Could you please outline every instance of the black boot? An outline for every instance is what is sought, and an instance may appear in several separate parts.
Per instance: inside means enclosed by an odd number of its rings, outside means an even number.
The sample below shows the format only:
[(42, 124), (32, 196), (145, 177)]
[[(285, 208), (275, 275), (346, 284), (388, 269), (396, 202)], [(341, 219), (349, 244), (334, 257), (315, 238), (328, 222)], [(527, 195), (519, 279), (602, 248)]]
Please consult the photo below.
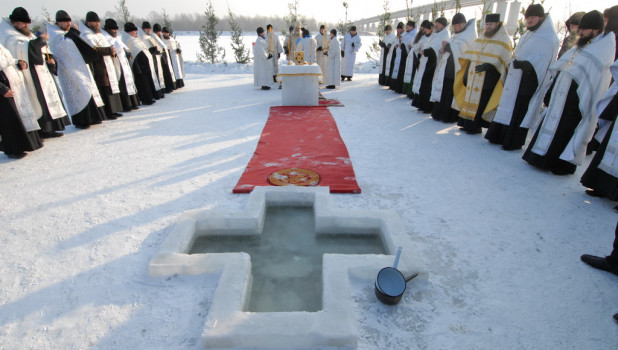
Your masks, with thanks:
[(613, 265), (609, 263), (606, 258), (585, 254), (581, 256), (581, 260), (587, 264), (597, 269), (603, 270), (618, 275), (618, 266)]
[(617, 313), (613, 315), (614, 320), (618, 321), (618, 313)]

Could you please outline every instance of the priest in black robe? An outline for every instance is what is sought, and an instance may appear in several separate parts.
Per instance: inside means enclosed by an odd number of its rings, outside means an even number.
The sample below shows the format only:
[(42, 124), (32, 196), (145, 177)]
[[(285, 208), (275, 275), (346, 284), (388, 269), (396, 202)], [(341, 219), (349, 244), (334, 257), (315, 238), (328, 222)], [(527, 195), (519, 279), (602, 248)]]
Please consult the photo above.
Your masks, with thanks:
[[(95, 81), (105, 104), (106, 119), (115, 119), (122, 116), (121, 112), (123, 109), (119, 91), (116, 93), (113, 92), (105, 60), (106, 55), (110, 57), (115, 56), (115, 48), (113, 45), (104, 47), (105, 46), (97, 45), (92, 48), (96, 54), (96, 58), (91, 64)], [(100, 19), (97, 13), (91, 11), (86, 14), (86, 26), (96, 34), (102, 35), (100, 25)]]
[(153, 77), (154, 67), (150, 66), (155, 63), (145, 55), (147, 54), (138, 47), (139, 42), (147, 50), (148, 50), (138, 36), (138, 29), (131, 21), (124, 24), (123, 42), (129, 47), (130, 51), (127, 55), (130, 59), (134, 77), (134, 81), (136, 85), (138, 93), (138, 96), (142, 104), (147, 105), (151, 105), (156, 102), (157, 96), (157, 91), (154, 82), (155, 77)]
[(170, 93), (176, 89), (176, 83), (173, 77), (174, 71), (170, 70), (171, 64), (171, 58), (162, 37), (162, 28), (159, 23), (155, 23), (153, 27), (152, 31), (156, 36), (155, 40), (158, 39), (161, 41), (160, 48), (161, 65), (162, 65), (166, 93)]
[[(139, 109), (140, 102), (137, 94), (129, 94), (127, 87), (127, 80), (132, 78), (127, 78), (127, 74), (125, 71), (125, 65), (119, 62), (120, 66), (121, 75), (118, 81), (120, 92), (120, 97), (124, 112), (130, 112), (128, 111)], [(103, 30), (109, 34), (113, 38), (118, 40), (122, 43), (119, 37), (117, 39), (119, 27), (114, 19), (108, 18), (105, 22)], [(126, 52), (118, 52), (119, 48), (116, 46), (116, 54), (119, 60), (124, 59), (122, 55), (126, 55)], [(132, 77), (132, 70), (130, 74)]]
[(524, 160), (535, 167), (548, 170), (557, 175), (573, 174), (576, 170), (577, 165), (582, 163), (588, 143), (596, 125), (595, 102), (608, 87), (611, 76), (608, 71), (615, 54), (615, 37), (613, 33), (603, 34), (603, 15), (597, 11), (590, 11), (583, 16), (579, 28), (579, 38), (576, 45), (550, 67), (554, 80), (545, 98), (545, 103), (548, 107), (544, 113), (543, 121), (536, 132), (523, 156)]
[[(26, 151), (33, 151), (42, 147), (42, 141), (37, 131), (27, 131), (21, 119), (16, 105), (14, 100), (15, 92), (11, 88), (9, 80), (3, 71), (0, 71), (0, 112), (0, 139), (0, 150), (4, 152), (9, 158), (18, 159), (22, 158), (27, 155)], [(23, 70), (27, 69), (25, 61), (19, 61), (17, 68)]]
[[(35, 38), (33, 37), (29, 27), (31, 20), (27, 11), (22, 7), (16, 7), (9, 17), (9, 19), (15, 30), (27, 37), (33, 38), (28, 44), (28, 54), (29, 70), (36, 89), (36, 93), (42, 110), (42, 116), (38, 120), (40, 128), (39, 133), (42, 138), (52, 138), (64, 136), (59, 131), (65, 130), (65, 126), (72, 124), (65, 111), (63, 116), (53, 119), (43, 90), (41, 77), (36, 69), (36, 66), (46, 65), (51, 74), (55, 74), (56, 70), (56, 63), (52, 53), (47, 52), (43, 56), (43, 51), (47, 45), (46, 39), (48, 38), (47, 33)], [(57, 101), (61, 101), (60, 95), (54, 97)], [(48, 93), (58, 94), (57, 91)]]

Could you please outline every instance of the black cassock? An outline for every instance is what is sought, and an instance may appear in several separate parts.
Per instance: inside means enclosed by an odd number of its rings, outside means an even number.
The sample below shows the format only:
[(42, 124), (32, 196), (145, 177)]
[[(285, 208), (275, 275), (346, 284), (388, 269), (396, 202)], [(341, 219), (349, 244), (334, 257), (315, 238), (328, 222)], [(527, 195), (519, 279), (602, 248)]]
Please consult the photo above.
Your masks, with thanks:
[(437, 120), (447, 123), (452, 123), (457, 121), (459, 112), (458, 110), (452, 108), (454, 95), (453, 86), (454, 88), (455, 70), (454, 59), (449, 44), (447, 44), (444, 51), (451, 53), (447, 59), (444, 78), (442, 84), (442, 90), (440, 100), (434, 103), (432, 114), (432, 117)]
[(158, 96), (152, 76), (150, 64), (148, 59), (145, 53), (140, 51), (134, 58), (133, 56), (132, 68), (134, 77), (134, 81), (138, 92), (138, 96), (142, 103), (146, 105), (150, 105), (153, 104)]
[(618, 115), (618, 95), (615, 95), (611, 101), (598, 118), (611, 121), (611, 126), (604, 138), (599, 149), (593, 158), (589, 166), (582, 176), (581, 181), (583, 186), (593, 189), (596, 194), (606, 197), (613, 201), (618, 201), (618, 179), (611, 175), (600, 169), (599, 166), (605, 154), (612, 132), (615, 128), (617, 113)]
[(419, 90), (419, 94), (414, 97), (413, 105), (425, 113), (430, 113), (433, 109), (433, 102), (430, 102), (433, 78), (437, 62), (436, 52), (430, 48), (423, 50), (423, 55), (427, 57), (427, 61), (423, 75), (421, 79), (421, 84)]
[[(57, 71), (56, 65), (45, 62), (40, 51), (47, 44), (41, 37), (31, 40), (28, 45), (28, 50), (29, 68), (36, 89), (37, 97), (43, 112), (42, 116), (38, 120), (41, 134), (49, 134), (58, 131), (65, 130), (65, 126), (72, 124), (67, 115), (53, 120), (49, 111), (38, 74), (34, 66), (46, 64), (51, 74), (55, 75)], [(49, 59), (53, 59), (53, 55), (49, 55)]]
[[(487, 63), (478, 65), (478, 72), (482, 71), (486, 72), (478, 108), (474, 119), (471, 120), (463, 118), (459, 118), (458, 124), (465, 132), (473, 134), (477, 134), (482, 132), (482, 127), (488, 127), (490, 123), (481, 118), (490, 99), (496, 85), (500, 78), (500, 74), (495, 67)], [(469, 77), (464, 76), (464, 81), (466, 81)], [(466, 76), (468, 71), (468, 67), (466, 67)]]
[(176, 89), (176, 85), (173, 79), (173, 71), (170, 71), (170, 64), (168, 63), (171, 59), (166, 49), (162, 49), (165, 50), (160, 54), (165, 85), (165, 89), (166, 93), (169, 93)]
[[(535, 143), (541, 128), (540, 126), (536, 132), (522, 158), (532, 165), (539, 168), (549, 170), (553, 173), (558, 175), (573, 174), (576, 169), (576, 165), (559, 158), (574, 134), (575, 129), (580, 122), (582, 117), (579, 107), (579, 97), (577, 93), (578, 84), (572, 80), (567, 96), (559, 123), (551, 143), (546, 154), (541, 156), (531, 151)], [(548, 107), (551, 96), (557, 77), (545, 97), (545, 103)]]
[(0, 112), (0, 136), (2, 139), (0, 142), (0, 148), (6, 155), (18, 155), (26, 151), (33, 151), (43, 146), (42, 142), (37, 131), (27, 132), (19, 115), (13, 98), (5, 98), (4, 95), (10, 90), (10, 84), (4, 72), (0, 72)]
[[(79, 128), (87, 128), (91, 125), (96, 124), (100, 124), (105, 118), (105, 112), (103, 107), (98, 107), (95, 102), (93, 96), (83, 110), (71, 116), (74, 125)], [(88, 64), (92, 63), (97, 57), (96, 52), (85, 42), (80, 37), (80, 32), (76, 29), (71, 27), (65, 35), (65, 37), (72, 40), (79, 51), (85, 63)]]
[(379, 40), (379, 45), (382, 49), (383, 53), (383, 57), (380, 63), (381, 64), (381, 68), (379, 76), (379, 84), (383, 86), (388, 85), (387, 78), (386, 66), (388, 55), (392, 46), (390, 43), (387, 47), (382, 40)]
[(525, 143), (529, 129), (520, 127), (520, 126), (528, 111), (529, 104), (538, 86), (538, 81), (536, 73), (531, 63), (527, 61), (515, 61), (514, 64), (515, 69), (522, 69), (522, 76), (516, 99), (510, 124), (506, 125), (494, 122), (491, 123), (485, 137), (486, 139), (495, 144), (501, 144), (505, 150), (512, 150), (521, 149)]

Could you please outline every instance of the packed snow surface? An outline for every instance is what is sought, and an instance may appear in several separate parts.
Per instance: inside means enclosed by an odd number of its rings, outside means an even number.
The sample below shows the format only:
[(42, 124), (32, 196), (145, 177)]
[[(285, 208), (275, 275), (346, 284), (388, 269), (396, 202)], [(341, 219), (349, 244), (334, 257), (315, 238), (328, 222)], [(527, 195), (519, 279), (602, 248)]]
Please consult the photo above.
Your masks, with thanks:
[[(251, 67), (230, 71), (230, 65), (187, 64), (186, 87), (123, 117), (82, 131), (69, 126), (64, 137), (45, 141), (45, 147), (18, 161), (0, 155), (0, 191), (4, 205), (0, 213), (0, 348), (72, 349), (77, 348), (197, 349), (220, 275), (183, 275), (148, 277), (148, 263), (182, 212), (200, 207), (234, 211), (244, 208), (248, 195), (231, 193), (257, 145), (270, 106), (281, 104), (281, 90), (262, 91), (253, 87)], [(401, 302), (392, 308), (378, 303), (371, 283), (353, 283), (352, 294), (359, 330), (358, 349), (612, 349), (618, 344), (618, 325), (610, 318), (618, 309), (618, 276), (590, 268), (578, 259), (581, 254), (609, 255), (616, 222), (615, 202), (586, 196), (579, 180), (591, 157), (571, 176), (557, 176), (535, 169), (521, 159), (522, 151), (505, 152), (480, 137), (460, 133), (456, 126), (443, 124), (413, 110), (407, 97), (379, 87), (375, 71), (358, 75), (335, 90), (321, 90), (325, 97), (339, 99), (346, 107), (331, 109), (350, 154), (363, 194), (332, 194), (332, 204), (343, 208), (392, 209), (398, 212), (425, 261), (428, 276), (411, 281)]]

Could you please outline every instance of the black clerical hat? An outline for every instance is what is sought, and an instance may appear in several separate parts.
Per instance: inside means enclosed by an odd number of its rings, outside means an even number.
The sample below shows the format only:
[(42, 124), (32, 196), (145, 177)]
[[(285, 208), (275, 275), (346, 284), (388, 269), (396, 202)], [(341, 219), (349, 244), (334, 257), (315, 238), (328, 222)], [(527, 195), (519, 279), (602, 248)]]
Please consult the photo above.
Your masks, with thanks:
[(404, 27), (404, 26), (403, 22), (400, 22), (398, 23), (396, 28), (399, 29), (403, 29)]
[(446, 18), (444, 17), (440, 17), (436, 19), (435, 22), (438, 23), (442, 24), (444, 27), (448, 26), (448, 22)]
[(432, 29), (433, 25), (433, 23), (428, 20), (424, 20), (421, 25), (422, 28), (431, 29)]
[(144, 21), (142, 24), (142, 29), (150, 29), (152, 28), (151, 25), (148, 21)]
[(86, 22), (100, 22), (100, 19), (97, 13), (91, 11), (86, 14)]
[(124, 24), (124, 31), (126, 32), (137, 31), (138, 29), (132, 22), (128, 22)]
[(540, 4), (532, 4), (527, 7), (527, 8), (525, 12), (525, 17), (536, 16), (543, 17), (545, 16), (545, 12), (543, 6)]
[(350, 31), (357, 31), (357, 30), (356, 26), (351, 26), (350, 29)]
[(102, 29), (107, 30), (111, 30), (116, 29), (117, 31), (118, 27), (117, 22), (113, 19), (109, 18), (105, 20), (104, 28)]
[(406, 25), (409, 26), (415, 27), (416, 25), (416, 23), (414, 21), (410, 20), (408, 21), (407, 21)]
[(260, 27), (259, 26), (256, 30), (257, 34), (259, 35), (263, 33), (264, 33), (264, 28)]
[(58, 10), (55, 16), (56, 23), (57, 22), (64, 22), (71, 21), (71, 18), (66, 11), (62, 10)]
[(500, 14), (487, 14), (485, 18), (485, 23), (495, 23), (500, 22)]
[(18, 7), (13, 10), (13, 11), (9, 18), (11, 21), (15, 21), (27, 23), (31, 23), (31, 20), (27, 11), (22, 7)]
[(582, 18), (579, 24), (579, 29), (597, 29), (603, 31), (604, 26), (604, 22), (603, 15), (599, 11), (594, 10), (585, 14)]
[(163, 33), (167, 33), (169, 34), (170, 32), (168, 28), (166, 27), (162, 27), (162, 31)]
[(453, 25), (457, 24), (466, 23), (466, 20), (465, 15), (462, 14), (462, 13), (458, 13), (454, 15), (452, 19), (452, 23)]
[(160, 25), (161, 24), (155, 23), (153, 27), (153, 32), (158, 33), (156, 32), (161, 32), (162, 29)]
[(581, 11), (583, 12), (577, 12), (572, 15), (566, 22), (567, 26), (571, 25), (571, 24), (575, 25), (579, 25), (580, 22), (582, 18), (585, 14), (585, 12)]

